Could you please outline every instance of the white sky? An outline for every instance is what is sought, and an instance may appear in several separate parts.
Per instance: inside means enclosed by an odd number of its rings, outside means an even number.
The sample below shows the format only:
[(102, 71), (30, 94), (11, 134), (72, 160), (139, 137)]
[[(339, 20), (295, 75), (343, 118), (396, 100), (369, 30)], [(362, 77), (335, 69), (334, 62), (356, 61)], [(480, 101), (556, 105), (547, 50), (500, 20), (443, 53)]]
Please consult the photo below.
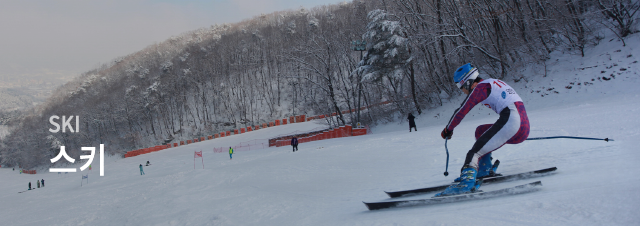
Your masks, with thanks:
[(51, 77), (63, 77), (76, 76), (114, 58), (132, 53), (152, 44), (163, 41), (172, 36), (200, 28), (217, 24), (238, 22), (265, 13), (302, 7), (311, 8), (318, 5), (334, 4), (345, 0), (196, 0), (192, 1), (168, 0), (113, 0), (105, 1), (83, 0), (0, 0), (0, 78), (11, 79), (20, 79), (46, 76)]

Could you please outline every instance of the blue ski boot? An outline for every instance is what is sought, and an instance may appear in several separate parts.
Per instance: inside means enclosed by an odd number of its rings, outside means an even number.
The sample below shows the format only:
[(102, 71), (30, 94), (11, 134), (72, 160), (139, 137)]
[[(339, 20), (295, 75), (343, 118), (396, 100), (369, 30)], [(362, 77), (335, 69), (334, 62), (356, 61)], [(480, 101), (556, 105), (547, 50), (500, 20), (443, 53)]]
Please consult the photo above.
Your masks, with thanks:
[[(478, 172), (476, 177), (477, 179), (481, 179), (486, 177), (501, 176), (501, 174), (496, 174), (495, 172), (500, 163), (499, 159), (498, 161), (497, 159), (493, 165), (491, 164), (492, 156), (491, 158), (491, 153), (489, 153), (481, 158), (479, 161), (479, 167)], [(459, 177), (454, 180), (454, 182), (459, 182), (461, 181), (461, 177)]]
[(455, 195), (474, 192), (479, 189), (481, 184), (481, 180), (480, 183), (476, 183), (476, 179), (477, 171), (476, 169), (472, 167), (466, 166), (462, 171), (460, 176), (461, 180), (459, 183), (451, 185), (442, 192), (435, 195), (437, 197)]
[[(492, 153), (489, 153), (481, 157), (478, 162), (478, 167), (479, 167), (477, 175), (476, 179), (477, 178), (483, 178), (489, 176), (491, 176), (491, 174), (493, 166), (491, 162), (492, 161), (491, 154)], [(495, 161), (498, 162), (499, 164), (499, 161)]]

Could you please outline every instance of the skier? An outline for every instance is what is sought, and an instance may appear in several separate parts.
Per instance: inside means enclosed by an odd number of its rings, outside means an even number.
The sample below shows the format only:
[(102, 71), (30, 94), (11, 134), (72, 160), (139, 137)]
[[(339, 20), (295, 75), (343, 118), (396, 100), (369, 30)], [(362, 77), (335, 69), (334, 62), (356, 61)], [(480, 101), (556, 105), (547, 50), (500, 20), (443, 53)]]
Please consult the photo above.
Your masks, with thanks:
[(230, 159), (232, 159), (233, 150), (230, 146), (229, 151)]
[(40, 188), (40, 182), (41, 181), (37, 180), (37, 188)]
[(29, 187), (28, 190), (32, 190), (31, 186), (31, 182), (29, 182), (28, 187)]
[(147, 160), (146, 166), (149, 166), (150, 164), (149, 160), (148, 162)]
[(456, 183), (435, 196), (442, 196), (473, 192), (479, 188), (481, 184), (476, 184), (476, 178), (481, 178), (495, 174), (499, 161), (492, 165), (491, 152), (496, 150), (506, 144), (517, 144), (523, 142), (528, 137), (530, 129), (529, 122), (523, 102), (515, 90), (501, 80), (495, 79), (488, 79), (484, 80), (478, 76), (478, 69), (470, 64), (465, 64), (456, 70), (454, 74), (454, 81), (463, 92), (468, 95), (460, 108), (456, 109), (448, 124), (441, 133), (442, 139), (450, 139), (456, 126), (460, 123), (467, 113), (476, 105), (480, 103), (490, 108), (500, 115), (498, 120), (493, 124), (485, 124), (477, 127), (475, 133), (476, 141), (473, 146), (468, 152), (459, 178), (455, 179)]
[(409, 124), (410, 128), (409, 130), (411, 133), (411, 128), (414, 128), (414, 131), (417, 131), (417, 128), (414, 120), (415, 118), (410, 112), (408, 115)]
[(297, 151), (298, 149), (298, 139), (295, 137), (293, 137), (291, 141), (291, 145), (293, 146), (293, 152)]
[(145, 173), (144, 173), (142, 164), (140, 164), (140, 167), (139, 165), (141, 175), (145, 175)]
[(44, 179), (41, 179), (42, 185), (43, 188), (45, 186), (44, 181)]

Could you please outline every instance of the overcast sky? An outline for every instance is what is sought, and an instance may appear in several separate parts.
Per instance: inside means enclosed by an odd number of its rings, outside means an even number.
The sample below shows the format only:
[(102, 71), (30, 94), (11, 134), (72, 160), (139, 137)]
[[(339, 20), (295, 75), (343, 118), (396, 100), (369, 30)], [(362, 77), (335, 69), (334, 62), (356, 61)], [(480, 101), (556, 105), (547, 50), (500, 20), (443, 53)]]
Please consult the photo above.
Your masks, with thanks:
[(0, 0), (0, 78), (20, 79), (46, 76), (51, 77), (76, 76), (114, 58), (132, 53), (152, 44), (161, 42), (174, 35), (217, 24), (238, 22), (265, 13), (303, 7), (308, 8), (315, 6), (343, 2), (344, 0), (157, 0), (108, 0), (104, 1), (92, 0)]

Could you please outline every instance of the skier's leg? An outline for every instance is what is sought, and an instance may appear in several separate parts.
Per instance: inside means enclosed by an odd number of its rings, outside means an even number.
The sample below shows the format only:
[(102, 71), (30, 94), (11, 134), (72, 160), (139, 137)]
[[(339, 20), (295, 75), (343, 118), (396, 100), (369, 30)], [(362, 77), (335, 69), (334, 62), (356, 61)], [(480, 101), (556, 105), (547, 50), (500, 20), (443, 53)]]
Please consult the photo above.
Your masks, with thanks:
[(484, 124), (477, 127), (475, 133), (475, 139), (478, 140), (487, 130), (493, 126), (493, 124)]
[(507, 141), (507, 144), (517, 144), (522, 142), (526, 140), (528, 137), (530, 130), (530, 126), (528, 117), (523, 103), (521, 102), (516, 102), (514, 104), (520, 116), (520, 127), (517, 133)]
[(506, 144), (510, 139), (516, 135), (520, 128), (521, 118), (514, 105), (510, 105), (501, 112), (498, 121), (482, 134), (474, 144), (472, 148), (467, 154), (464, 165), (467, 165), (478, 169), (479, 160), (484, 156)]
[[(441, 196), (452, 195), (471, 192), (479, 188), (479, 184), (476, 184), (476, 178), (479, 166), (479, 160), (484, 156), (504, 145), (507, 141), (517, 133), (520, 127), (520, 116), (514, 106), (511, 105), (500, 112), (500, 118), (488, 129), (479, 137), (470, 151), (468, 152), (462, 169), (460, 178), (458, 179), (459, 183), (452, 185), (443, 192), (436, 194), (436, 196)], [(490, 164), (490, 156), (487, 156), (489, 161)]]
[[(484, 124), (479, 126), (478, 126), (475, 131), (475, 135), (476, 141), (480, 139), (481, 136), (491, 128), (494, 124)], [(482, 168), (483, 164), (485, 165), (488, 163), (485, 161), (489, 160), (489, 164), (491, 164), (491, 159), (490, 152), (485, 160), (484, 156), (480, 161), (484, 160), (484, 162), (479, 163), (480, 167), (478, 170), (477, 177), (479, 178), (485, 176), (486, 176), (485, 170), (489, 170), (488, 169)], [(461, 177), (459, 177), (454, 180), (454, 182), (459, 182), (461, 181)]]

